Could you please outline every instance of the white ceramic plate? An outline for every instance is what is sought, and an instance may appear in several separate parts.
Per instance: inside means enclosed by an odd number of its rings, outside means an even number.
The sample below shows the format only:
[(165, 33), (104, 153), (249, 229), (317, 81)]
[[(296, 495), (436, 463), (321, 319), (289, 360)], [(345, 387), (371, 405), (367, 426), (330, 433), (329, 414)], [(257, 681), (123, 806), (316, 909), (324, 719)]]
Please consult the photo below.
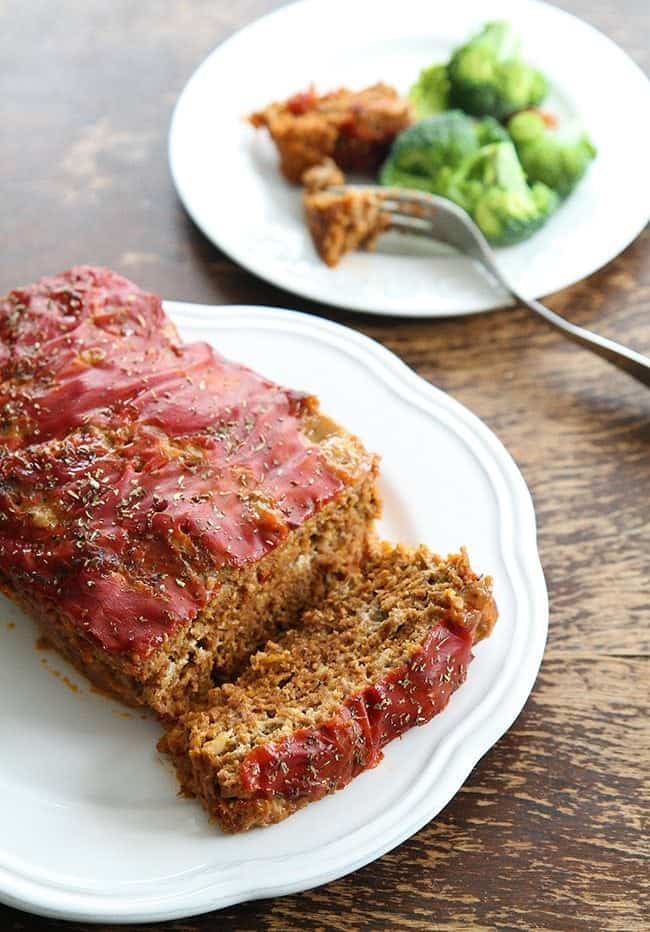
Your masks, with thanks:
[(282, 8), (247, 27), (217, 48), (194, 73), (177, 104), (170, 131), (169, 154), (174, 181), (187, 210), (206, 235), (237, 262), (276, 285), (327, 304), (363, 311), (404, 316), (453, 315), (484, 310), (509, 303), (502, 291), (471, 261), (430, 244), (393, 234), (383, 237), (375, 254), (355, 253), (331, 271), (318, 259), (302, 221), (299, 191), (284, 181), (277, 171), (275, 150), (266, 133), (253, 130), (243, 118), (273, 99), (282, 99), (314, 82), (321, 91), (338, 86), (361, 87), (383, 78), (405, 93), (423, 65), (445, 58), (489, 17), (510, 20), (524, 41), (525, 56), (547, 73), (552, 87), (547, 106), (564, 118), (580, 118), (600, 151), (583, 182), (545, 227), (527, 242), (498, 251), (498, 262), (520, 292), (535, 298), (567, 286), (606, 264), (639, 234), (650, 214), (650, 174), (647, 165), (650, 131), (642, 115), (650, 113), (650, 85), (640, 70), (615, 44), (587, 24), (553, 6), (527, 0), (458, 0), (440, 5), (427, 0), (306, 0)]
[[(278, 309), (170, 304), (168, 309), (185, 339), (208, 339), (223, 353), (253, 366), (278, 381), (319, 393), (326, 411), (341, 420), (382, 456), (383, 534), (405, 542), (425, 542), (443, 553), (467, 543), (474, 566), (494, 575), (500, 618), (492, 637), (479, 645), (466, 682), (440, 716), (388, 746), (384, 762), (342, 791), (311, 806), (275, 827), (227, 837), (209, 825), (198, 803), (176, 798), (177, 786), (170, 766), (154, 749), (160, 730), (156, 722), (91, 692), (87, 682), (55, 654), (34, 651), (34, 625), (5, 599), (0, 599), (0, 901), (42, 914), (86, 921), (158, 921), (197, 914), (235, 902), (303, 890), (353, 871), (399, 844), (435, 816), (455, 794), (479, 759), (515, 720), (531, 689), (541, 660), (547, 628), (547, 597), (537, 553), (534, 514), (529, 494), (515, 463), (487, 427), (458, 403), (426, 383), (383, 347), (339, 325)], [(72, 692), (60, 677), (66, 676), (79, 691)]]

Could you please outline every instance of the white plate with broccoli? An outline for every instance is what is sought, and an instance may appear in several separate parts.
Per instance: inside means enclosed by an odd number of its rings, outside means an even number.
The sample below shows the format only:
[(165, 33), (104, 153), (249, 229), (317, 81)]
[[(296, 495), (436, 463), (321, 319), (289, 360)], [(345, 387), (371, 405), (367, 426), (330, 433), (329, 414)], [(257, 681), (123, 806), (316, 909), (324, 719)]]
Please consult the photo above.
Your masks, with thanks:
[(539, 297), (578, 281), (610, 261), (638, 235), (650, 216), (649, 128), (638, 115), (650, 113), (650, 84), (639, 69), (613, 42), (579, 19), (537, 0), (459, 0), (442, 8), (425, 0), (346, 0), (300, 0), (257, 21), (217, 48), (196, 71), (178, 101), (170, 132), (170, 162), (177, 191), (195, 222), (218, 247), (262, 278), (305, 297), (354, 310), (402, 316), (447, 316), (482, 311), (508, 303), (502, 291), (472, 262), (446, 248), (389, 232), (381, 237), (374, 252), (353, 252), (332, 270), (319, 260), (304, 226), (299, 189), (289, 184), (277, 171), (277, 153), (269, 138), (248, 126), (244, 117), (272, 100), (282, 100), (313, 83), (320, 92), (344, 86), (355, 90), (382, 80), (411, 97), (422, 122), (399, 136), (379, 179), (422, 188), (451, 197), (468, 209), (494, 244), (504, 273), (523, 294)]

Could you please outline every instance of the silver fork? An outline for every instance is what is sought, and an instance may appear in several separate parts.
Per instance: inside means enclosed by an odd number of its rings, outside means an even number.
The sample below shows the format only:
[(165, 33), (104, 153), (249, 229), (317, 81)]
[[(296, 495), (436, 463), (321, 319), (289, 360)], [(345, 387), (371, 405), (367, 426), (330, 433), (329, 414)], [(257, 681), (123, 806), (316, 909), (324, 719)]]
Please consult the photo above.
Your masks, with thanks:
[(650, 358), (621, 344), (571, 323), (538, 301), (524, 297), (507, 281), (497, 265), (494, 255), (481, 231), (465, 211), (447, 199), (419, 191), (370, 185), (346, 185), (327, 188), (335, 193), (358, 188), (375, 191), (382, 196), (385, 211), (391, 216), (391, 229), (421, 236), (448, 244), (481, 264), (494, 279), (518, 302), (535, 313), (574, 342), (590, 350), (646, 385), (650, 387)]

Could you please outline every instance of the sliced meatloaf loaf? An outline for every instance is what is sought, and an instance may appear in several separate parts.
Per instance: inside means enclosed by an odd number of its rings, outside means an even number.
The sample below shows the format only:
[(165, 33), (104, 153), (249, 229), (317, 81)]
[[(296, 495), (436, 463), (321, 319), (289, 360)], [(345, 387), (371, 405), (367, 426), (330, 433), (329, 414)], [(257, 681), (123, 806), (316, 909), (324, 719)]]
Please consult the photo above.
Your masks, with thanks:
[(284, 388), (221, 356), (207, 343), (183, 344), (157, 298), (107, 269), (79, 267), (12, 292), (0, 302), (0, 587), (34, 615), (47, 638), (95, 683), (131, 703), (147, 704), (163, 715), (176, 715), (218, 679), (232, 675), (258, 645), (298, 619), (304, 608), (323, 596), (333, 576), (359, 564), (378, 506), (375, 488), (376, 461), (357, 440), (320, 413), (316, 398)]

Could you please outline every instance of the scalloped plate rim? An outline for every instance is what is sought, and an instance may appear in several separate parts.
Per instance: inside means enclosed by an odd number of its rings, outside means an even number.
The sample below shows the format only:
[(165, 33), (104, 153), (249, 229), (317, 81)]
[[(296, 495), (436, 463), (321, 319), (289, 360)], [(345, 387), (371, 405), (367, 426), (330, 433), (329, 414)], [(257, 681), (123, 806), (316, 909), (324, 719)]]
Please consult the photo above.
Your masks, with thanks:
[[(324, 846), (298, 855), (246, 861), (255, 866), (259, 880), (254, 884), (237, 877), (239, 862), (225, 872), (205, 864), (199, 873), (205, 882), (189, 891), (142, 897), (117, 897), (110, 890), (103, 894), (67, 890), (0, 868), (0, 902), (47, 917), (93, 922), (150, 922), (186, 918), (245, 901), (299, 892), (337, 879), (367, 864), (397, 846), (434, 818), (459, 790), (474, 766), (515, 721), (531, 692), (542, 659), (548, 626), (548, 602), (545, 582), (537, 550), (536, 527), (532, 499), (517, 465), (493, 432), (464, 406), (423, 379), (391, 352), (368, 337), (337, 324), (295, 311), (251, 305), (199, 305), (173, 301), (164, 303), (172, 318), (182, 324), (183, 320), (216, 323), (216, 328), (258, 327), (310, 334), (315, 340), (341, 344), (364, 366), (369, 366), (398, 392), (407, 405), (415, 405), (425, 412), (427, 404), (444, 412), (444, 419), (457, 433), (467, 432), (481, 443), (482, 454), (504, 482), (512, 526), (506, 530), (512, 539), (517, 531), (517, 547), (511, 555), (517, 569), (519, 589), (523, 589), (529, 623), (518, 644), (528, 652), (513, 673), (513, 658), (509, 658), (510, 679), (502, 676), (496, 697), (491, 686), (487, 699), (469, 713), (475, 722), (464, 746), (458, 744), (459, 727), (442, 742), (449, 744), (445, 770), (445, 793), (438, 797), (433, 811), (426, 804), (426, 791), (420, 794), (415, 806), (404, 800), (398, 818), (393, 810)], [(375, 830), (362, 849), (355, 850), (352, 842), (381, 821), (381, 840)], [(486, 715), (506, 688), (511, 690), (507, 700), (487, 722)], [(282, 873), (299, 858), (301, 873), (288, 882)], [(343, 860), (335, 848), (346, 844), (351, 849)], [(383, 826), (385, 821), (395, 823), (388, 834)], [(329, 852), (330, 856), (323, 867), (321, 857)]]

